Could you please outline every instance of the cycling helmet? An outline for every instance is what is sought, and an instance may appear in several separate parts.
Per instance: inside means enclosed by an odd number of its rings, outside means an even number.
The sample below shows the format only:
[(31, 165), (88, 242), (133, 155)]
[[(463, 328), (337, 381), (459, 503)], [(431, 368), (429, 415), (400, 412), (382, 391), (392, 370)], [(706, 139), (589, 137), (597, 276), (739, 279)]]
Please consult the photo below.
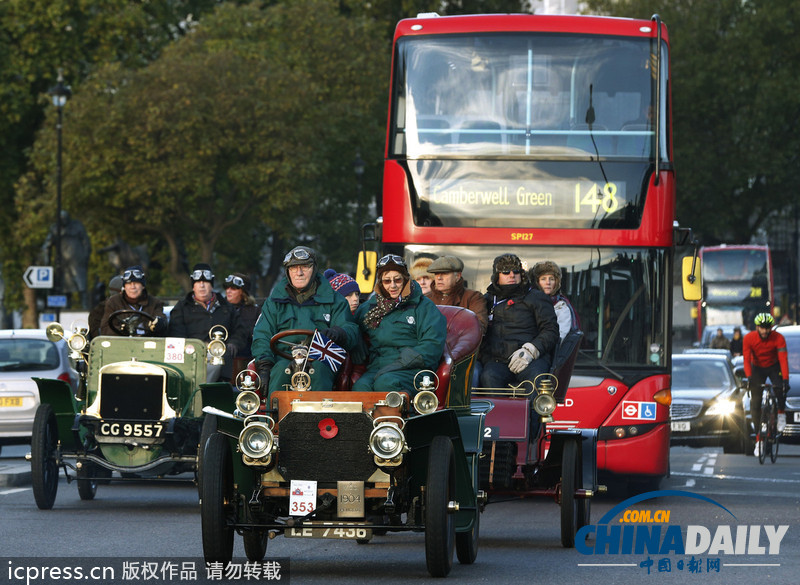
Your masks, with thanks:
[(773, 327), (775, 323), (774, 319), (771, 314), (767, 313), (760, 313), (755, 316), (754, 322), (756, 326), (769, 327)]

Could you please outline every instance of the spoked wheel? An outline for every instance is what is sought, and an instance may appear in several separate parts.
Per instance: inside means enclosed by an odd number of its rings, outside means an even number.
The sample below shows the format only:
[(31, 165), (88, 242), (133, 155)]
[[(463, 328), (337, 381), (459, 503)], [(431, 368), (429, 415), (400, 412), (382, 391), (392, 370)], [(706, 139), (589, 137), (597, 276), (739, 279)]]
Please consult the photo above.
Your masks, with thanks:
[(232, 559), (233, 547), (233, 528), (227, 522), (233, 495), (233, 475), (231, 455), (227, 440), (223, 435), (214, 434), (209, 439), (206, 445), (204, 461), (204, 470), (201, 486), (201, 520), (204, 557), (207, 562), (229, 563)]
[(269, 537), (268, 531), (263, 531), (251, 530), (243, 533), (243, 540), (245, 552), (248, 560), (252, 562), (257, 562), (263, 560), (267, 548)]
[(578, 530), (589, 522), (590, 512), (590, 503), (588, 499), (575, 497), (575, 491), (579, 485), (582, 473), (578, 453), (578, 445), (576, 441), (569, 440), (564, 443), (562, 456), (561, 507), (561, 539), (563, 547), (570, 548), (575, 547), (575, 536)]
[(97, 480), (93, 478), (95, 475), (95, 465), (90, 462), (85, 462), (77, 473), (78, 478), (77, 482), (78, 486), (78, 492), (81, 500), (93, 500), (95, 496), (97, 488)]
[(455, 536), (455, 519), (453, 514), (448, 511), (448, 502), (455, 500), (455, 467), (452, 443), (448, 437), (436, 436), (433, 440), (429, 453), (426, 494), (425, 499), (425, 537), (427, 569), (432, 577), (444, 577), (451, 571)]
[(773, 464), (776, 460), (778, 455), (779, 441), (779, 434), (777, 430), (777, 410), (773, 404), (770, 414), (769, 425), (768, 440), (770, 445), (769, 450), (770, 459)]
[(50, 404), (40, 404), (36, 411), (32, 428), (31, 447), (31, 472), (32, 486), (36, 503), (39, 509), (46, 510), (53, 507), (58, 487), (58, 465), (56, 460), (57, 442), (57, 426), (54, 412)]

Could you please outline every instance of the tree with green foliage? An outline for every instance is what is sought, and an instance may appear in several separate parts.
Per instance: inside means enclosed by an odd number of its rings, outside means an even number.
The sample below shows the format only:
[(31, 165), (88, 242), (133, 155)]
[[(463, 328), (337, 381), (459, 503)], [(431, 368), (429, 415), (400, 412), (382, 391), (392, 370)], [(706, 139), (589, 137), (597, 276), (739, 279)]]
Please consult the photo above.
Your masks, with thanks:
[(746, 243), (757, 229), (769, 227), (770, 218), (788, 206), (795, 204), (794, 181), (800, 149), (800, 137), (796, 130), (800, 115), (800, 25), (796, 3), (790, 0), (664, 0), (655, 2), (640, 0), (588, 0), (591, 12), (642, 18), (658, 13), (668, 27), (672, 54), (671, 63), (674, 127), (674, 157), (679, 179), (677, 216), (681, 224), (692, 227), (706, 245), (719, 242)]
[[(120, 236), (130, 241), (146, 236), (166, 243), (165, 266), (173, 284), (161, 283), (167, 291), (190, 288), (181, 249), (184, 245), (191, 263), (202, 260), (222, 269), (259, 272), (262, 246), (267, 240), (276, 245), (273, 257), (298, 238), (315, 245), (319, 240), (302, 228), (335, 212), (331, 230), (339, 229), (337, 247), (321, 250), (322, 256), (342, 262), (357, 249), (358, 225), (366, 219), (354, 213), (365, 206), (353, 205), (355, 180), (351, 165), (356, 152), (380, 153), (385, 107), (374, 98), (383, 94), (389, 55), (369, 18), (343, 17), (331, 0), (298, 0), (265, 7), (259, 1), (245, 5), (223, 4), (149, 66), (134, 70), (113, 62), (89, 76), (65, 112), (64, 197), (95, 238), (109, 240)], [(32, 167), (17, 191), (17, 204), (26, 232), (23, 243), (30, 252), (47, 227), (52, 193), (50, 180), (55, 136), (50, 128), (39, 137), (31, 157)], [(226, 240), (238, 245), (229, 258), (218, 258)]]

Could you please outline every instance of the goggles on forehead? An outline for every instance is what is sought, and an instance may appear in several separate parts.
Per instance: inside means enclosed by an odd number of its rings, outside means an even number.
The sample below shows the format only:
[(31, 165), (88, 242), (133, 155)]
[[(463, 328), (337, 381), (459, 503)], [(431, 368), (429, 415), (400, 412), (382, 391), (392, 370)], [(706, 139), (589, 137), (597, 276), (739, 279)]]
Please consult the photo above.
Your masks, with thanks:
[(393, 254), (387, 254), (381, 258), (377, 263), (378, 268), (385, 266), (390, 263), (392, 263), (406, 268), (406, 264), (404, 260), (401, 256)]
[(241, 277), (233, 275), (228, 275), (225, 279), (225, 283), (226, 287), (229, 286), (235, 286), (240, 288), (244, 288), (245, 284), (243, 279)]
[(311, 257), (310, 253), (306, 250), (301, 248), (288, 252), (284, 258), (284, 263), (286, 263), (293, 259), (300, 260), (309, 260)]
[(125, 270), (122, 276), (123, 282), (130, 282), (133, 278), (140, 279), (144, 278), (144, 272), (137, 269), (131, 270)]
[(189, 275), (193, 281), (205, 280), (210, 282), (214, 279), (214, 274), (209, 270), (195, 270)]

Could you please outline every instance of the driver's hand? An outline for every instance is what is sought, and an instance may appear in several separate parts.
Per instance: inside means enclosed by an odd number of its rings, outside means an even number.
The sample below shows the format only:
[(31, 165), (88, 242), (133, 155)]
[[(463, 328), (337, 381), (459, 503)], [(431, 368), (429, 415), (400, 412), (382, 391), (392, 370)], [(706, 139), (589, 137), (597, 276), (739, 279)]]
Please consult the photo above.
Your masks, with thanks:
[(261, 388), (263, 391), (267, 391), (269, 383), (270, 375), (271, 370), (274, 365), (270, 360), (262, 359), (255, 362), (256, 371), (261, 380)]
[(338, 345), (343, 346), (347, 341), (347, 335), (345, 331), (342, 327), (337, 326), (333, 326), (324, 331), (323, 334), (332, 341)]
[(155, 329), (158, 323), (158, 318), (157, 318), (150, 321), (147, 326), (150, 332), (156, 331), (155, 330)]

